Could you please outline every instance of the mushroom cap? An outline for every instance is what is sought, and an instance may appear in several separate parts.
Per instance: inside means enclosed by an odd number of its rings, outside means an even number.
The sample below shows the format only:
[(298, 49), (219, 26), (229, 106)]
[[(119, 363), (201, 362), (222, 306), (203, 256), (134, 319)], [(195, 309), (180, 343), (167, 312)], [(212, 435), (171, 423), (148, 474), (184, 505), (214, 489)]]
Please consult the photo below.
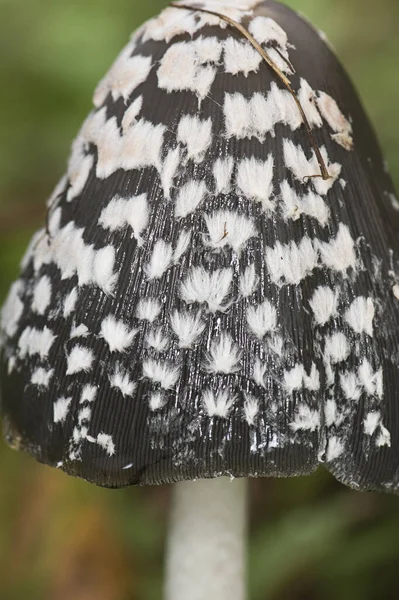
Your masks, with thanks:
[[(107, 488), (221, 476), (289, 476), (313, 473), (321, 462), (341, 481), (355, 488), (396, 491), (399, 486), (399, 270), (398, 247), (399, 206), (374, 133), (351, 82), (331, 49), (311, 25), (285, 6), (269, 1), (243, 0), (232, 8), (227, 1), (205, 1), (188, 10), (169, 7), (138, 30), (96, 90), (93, 109), (74, 142), (67, 172), (49, 200), (47, 226), (34, 236), (1, 314), (1, 400), (5, 437), (11, 446), (25, 450), (40, 461)], [(324, 180), (298, 105), (282, 81), (237, 29), (199, 8), (225, 13), (248, 30), (292, 83), (330, 176)]]

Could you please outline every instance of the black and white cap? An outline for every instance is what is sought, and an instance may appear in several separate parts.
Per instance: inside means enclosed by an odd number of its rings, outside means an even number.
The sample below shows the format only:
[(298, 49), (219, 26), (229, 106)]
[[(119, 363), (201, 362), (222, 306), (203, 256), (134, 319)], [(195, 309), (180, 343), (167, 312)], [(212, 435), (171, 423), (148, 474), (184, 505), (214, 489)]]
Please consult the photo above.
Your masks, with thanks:
[[(1, 384), (3, 423), (7, 441), (41, 461), (103, 486), (115, 487), (217, 476), (286, 476), (312, 473), (321, 461), (341, 481), (359, 489), (398, 490), (399, 484), (399, 205), (373, 131), (349, 79), (323, 37), (293, 11), (275, 2), (208, 0), (185, 8), (169, 7), (138, 30), (95, 92), (93, 109), (74, 143), (68, 169), (49, 202), (47, 226), (34, 236), (1, 314)], [(221, 13), (244, 27), (291, 85), (296, 97), (240, 29), (203, 9)], [(329, 178), (320, 176), (323, 164)]]

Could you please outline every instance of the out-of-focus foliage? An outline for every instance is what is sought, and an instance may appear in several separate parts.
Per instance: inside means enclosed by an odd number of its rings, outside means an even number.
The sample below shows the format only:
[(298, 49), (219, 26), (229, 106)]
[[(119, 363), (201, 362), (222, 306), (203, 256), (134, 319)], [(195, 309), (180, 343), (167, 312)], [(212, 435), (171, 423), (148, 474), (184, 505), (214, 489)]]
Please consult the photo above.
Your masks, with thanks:
[[(1, 97), (0, 101), (0, 302), (18, 271), (18, 263), (31, 234), (43, 221), (45, 200), (63, 171), (71, 140), (90, 108), (93, 88), (123, 46), (131, 31), (166, 4), (158, 0), (0, 0)], [(40, 465), (25, 455), (14, 453), (0, 443), (0, 600), (155, 600), (161, 597), (162, 559), (169, 494), (169, 487), (105, 491)], [(251, 482), (250, 580), (251, 600), (348, 600), (397, 599), (399, 586), (399, 498), (374, 494), (361, 494), (345, 489), (322, 471), (314, 476), (287, 480), (259, 480)], [(365, 4), (364, 0), (290, 0), (288, 4), (304, 13), (328, 35), (355, 82), (376, 128), (395, 180), (399, 184), (399, 68), (399, 2), (391, 0)]]

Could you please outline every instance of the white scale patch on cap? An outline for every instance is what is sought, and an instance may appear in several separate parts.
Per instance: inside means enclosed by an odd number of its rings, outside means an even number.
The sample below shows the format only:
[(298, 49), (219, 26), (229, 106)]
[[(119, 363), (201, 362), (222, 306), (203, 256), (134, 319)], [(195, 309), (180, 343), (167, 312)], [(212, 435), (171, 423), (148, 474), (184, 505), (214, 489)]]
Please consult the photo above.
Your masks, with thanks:
[(330, 211), (322, 197), (310, 191), (305, 195), (299, 195), (289, 184), (287, 180), (284, 180), (280, 187), (280, 194), (282, 202), (282, 212), (284, 220), (288, 221), (290, 219), (294, 221), (298, 220), (302, 214), (316, 219), (323, 228), (327, 223), (330, 216)]
[(340, 332), (336, 332), (330, 336), (326, 337), (324, 355), (325, 361), (334, 364), (340, 363), (348, 358), (350, 351), (349, 343), (344, 333)]
[(20, 337), (18, 343), (18, 351), (20, 358), (24, 359), (27, 355), (32, 356), (38, 353), (41, 358), (47, 358), (53, 344), (57, 336), (45, 325), (42, 330), (30, 327), (25, 328)]
[(40, 315), (44, 315), (51, 301), (52, 288), (50, 278), (45, 275), (40, 278), (35, 285), (33, 294), (32, 303), (32, 310)]
[(169, 47), (162, 58), (157, 72), (158, 80), (158, 84), (161, 89), (165, 89), (168, 93), (176, 91), (188, 90), (196, 94), (200, 102), (208, 95), (217, 73), (217, 69), (208, 63), (204, 66), (201, 62), (201, 57), (197, 52), (195, 42), (177, 42)]
[(348, 151), (353, 149), (352, 128), (351, 124), (341, 111), (336, 101), (329, 95), (323, 92), (318, 92), (317, 105), (323, 117), (335, 133), (330, 137)]
[(241, 353), (238, 347), (234, 342), (231, 336), (224, 332), (218, 339), (212, 341), (206, 364), (206, 370), (213, 373), (221, 373), (230, 374), (236, 372), (240, 369), (240, 365)]
[(73, 325), (71, 329), (70, 335), (70, 339), (78, 338), (81, 337), (85, 338), (86, 337), (90, 334), (89, 330), (87, 326), (83, 324), (79, 324), (81, 325)]
[(204, 199), (207, 192), (207, 188), (204, 181), (191, 180), (180, 188), (176, 201), (175, 214), (176, 218), (183, 218), (194, 212)]
[(254, 426), (256, 423), (256, 418), (259, 412), (259, 400), (248, 394), (245, 394), (245, 398), (246, 398), (243, 411), (245, 420), (249, 426)]
[(266, 212), (275, 210), (275, 204), (270, 200), (273, 192), (273, 178), (274, 160), (272, 155), (270, 154), (265, 162), (254, 158), (243, 159), (238, 163), (237, 184), (237, 189), (247, 197), (261, 203), (263, 210)]
[(166, 399), (164, 395), (160, 392), (154, 392), (156, 393), (152, 393), (149, 397), (149, 407), (152, 412), (155, 412), (162, 409), (165, 405), (166, 403)]
[(317, 246), (320, 252), (320, 256), (322, 261), (326, 267), (332, 270), (346, 274), (347, 270), (351, 268), (356, 271), (357, 265), (357, 260), (355, 250), (355, 244), (353, 239), (347, 226), (341, 223), (339, 226), (336, 237), (327, 243), (323, 242), (317, 242)]
[(375, 313), (374, 305), (372, 299), (360, 296), (354, 300), (344, 316), (345, 320), (355, 332), (359, 334), (364, 333), (372, 337), (373, 335), (373, 321)]
[(19, 296), (24, 292), (24, 283), (20, 280), (18, 280), (13, 283), (1, 311), (1, 330), (9, 337), (13, 337), (17, 331), (20, 319), (23, 313), (24, 305)]
[(66, 418), (68, 413), (69, 407), (72, 401), (72, 397), (61, 397), (54, 403), (53, 408), (53, 417), (54, 423), (60, 423), (64, 422)]
[(285, 30), (272, 19), (268, 17), (258, 16), (251, 20), (248, 27), (249, 31), (259, 44), (267, 44), (275, 41), (281, 49), (287, 49), (288, 42), (288, 38)]
[(263, 339), (266, 334), (271, 332), (276, 328), (277, 322), (277, 312), (273, 305), (267, 300), (257, 306), (250, 306), (247, 310), (246, 320), (249, 328), (259, 339)]
[(76, 345), (71, 351), (67, 358), (67, 369), (66, 374), (71, 375), (83, 371), (87, 372), (91, 370), (94, 360), (94, 354), (91, 350), (80, 345)]
[(137, 319), (149, 321), (151, 324), (156, 320), (159, 315), (161, 311), (161, 305), (156, 299), (152, 298), (146, 298), (139, 301), (136, 312)]
[(259, 278), (256, 274), (255, 265), (251, 264), (246, 268), (240, 276), (239, 283), (239, 293), (243, 298), (247, 298), (251, 296), (254, 292), (259, 282)]
[(320, 412), (316, 410), (313, 410), (308, 406), (304, 404), (299, 404), (296, 415), (294, 421), (289, 424), (290, 428), (295, 432), (300, 430), (304, 430), (313, 432), (320, 427)]
[(344, 445), (340, 439), (336, 436), (331, 436), (328, 439), (325, 461), (328, 462), (335, 460), (341, 456), (345, 449)]
[(223, 311), (227, 309), (229, 305), (222, 305), (229, 292), (233, 274), (232, 269), (221, 269), (210, 273), (202, 267), (196, 267), (190, 269), (186, 278), (181, 285), (180, 295), (187, 304), (191, 304), (196, 302), (203, 303), (207, 303), (210, 312)]
[(147, 226), (149, 218), (149, 208), (146, 194), (142, 194), (138, 196), (133, 196), (126, 198), (122, 198), (116, 195), (102, 211), (98, 223), (105, 229), (112, 231), (117, 231), (128, 226), (131, 227), (134, 236), (140, 245), (142, 244), (142, 239), (141, 235)]
[(63, 314), (64, 318), (66, 318), (70, 315), (72, 314), (75, 309), (76, 304), (78, 297), (78, 291), (76, 287), (75, 286), (67, 295), (64, 300)]
[(177, 131), (177, 137), (178, 141), (186, 146), (187, 150), (187, 158), (192, 159), (196, 162), (201, 162), (203, 159), (212, 142), (212, 120), (210, 119), (202, 120), (196, 116), (184, 115), (180, 119)]
[(158, 279), (165, 273), (172, 264), (173, 252), (171, 244), (159, 239), (155, 244), (148, 264), (144, 268), (145, 272), (149, 280)]
[(109, 457), (113, 456), (115, 453), (115, 444), (114, 444), (112, 436), (109, 435), (102, 432), (97, 435), (97, 444), (104, 449)]
[(299, 244), (292, 242), (289, 244), (282, 244), (278, 241), (273, 248), (267, 248), (265, 254), (266, 262), (271, 280), (274, 283), (279, 286), (286, 284), (290, 284), (297, 285), (305, 278), (317, 267), (318, 259), (317, 253), (310, 238), (304, 237)]
[(35, 369), (31, 377), (30, 383), (37, 386), (41, 387), (48, 388), (50, 382), (52, 378), (54, 373), (54, 369), (46, 369), (42, 367), (38, 367), (40, 368)]
[(337, 315), (337, 305), (339, 297), (338, 293), (325, 286), (319, 286), (315, 291), (309, 303), (314, 315), (314, 318), (317, 324), (323, 326), (332, 318)]
[(256, 358), (254, 364), (252, 375), (252, 379), (254, 380), (257, 385), (265, 389), (266, 389), (266, 386), (265, 377), (267, 373), (267, 365), (262, 363), (258, 358)]
[(209, 237), (205, 242), (216, 249), (228, 245), (232, 247), (235, 252), (239, 254), (245, 246), (250, 238), (255, 236), (257, 233), (253, 220), (241, 215), (236, 212), (228, 211), (219, 211), (209, 214), (204, 214), (204, 217), (208, 231)]
[(170, 339), (166, 336), (165, 337), (161, 328), (157, 328), (148, 332), (148, 333), (145, 339), (147, 345), (151, 347), (158, 352), (164, 352), (169, 347), (170, 343)]
[(121, 367), (117, 367), (115, 371), (109, 378), (110, 384), (112, 388), (116, 388), (122, 393), (123, 397), (132, 396), (137, 386), (137, 384), (130, 379), (129, 372), (125, 371)]
[(222, 390), (216, 393), (209, 389), (204, 391), (202, 397), (202, 401), (206, 414), (210, 417), (228, 418), (230, 412), (236, 400), (235, 396), (231, 396), (228, 390)]
[(379, 435), (376, 441), (376, 447), (386, 446), (391, 447), (391, 437), (390, 433), (382, 423), (381, 413), (378, 411), (370, 411), (366, 416), (363, 421), (364, 431), (366, 435), (372, 436), (379, 430)]
[(193, 313), (175, 311), (171, 314), (171, 326), (175, 334), (178, 338), (179, 348), (191, 348), (196, 343), (203, 332), (206, 326), (202, 319), (202, 315), (201, 312)]
[(234, 166), (234, 158), (230, 156), (226, 158), (219, 158), (214, 162), (213, 169), (213, 174), (215, 179), (216, 189), (216, 194), (228, 194), (231, 188), (231, 183)]
[(93, 101), (96, 107), (100, 107), (106, 99), (110, 92), (115, 102), (121, 97), (126, 101), (135, 89), (148, 78), (149, 74), (154, 63), (152, 57), (148, 56), (130, 56), (134, 49), (130, 44), (121, 53), (103, 80), (99, 84), (95, 92)]
[(173, 388), (177, 382), (180, 374), (180, 369), (172, 364), (167, 362), (163, 362), (151, 359), (143, 361), (143, 376), (151, 380), (155, 383), (158, 383), (163, 389), (167, 390)]
[(304, 365), (300, 364), (294, 365), (296, 366), (284, 372), (284, 386), (289, 393), (304, 387), (310, 391), (314, 392), (319, 390), (320, 386), (320, 380), (319, 373), (315, 364), (313, 362), (309, 376), (305, 369)]
[(233, 75), (236, 75), (242, 72), (246, 77), (251, 72), (257, 72), (262, 61), (262, 57), (256, 49), (246, 41), (237, 40), (229, 36), (224, 43), (224, 71)]
[(132, 344), (134, 338), (139, 331), (136, 329), (131, 329), (123, 322), (116, 319), (113, 315), (109, 315), (103, 319), (101, 325), (101, 337), (105, 340), (109, 347), (110, 352), (125, 352)]
[(124, 133), (126, 133), (130, 127), (137, 123), (138, 117), (143, 105), (143, 95), (136, 98), (125, 112), (122, 121), (122, 128)]
[(190, 246), (192, 236), (191, 231), (184, 230), (180, 232), (173, 254), (173, 262), (176, 264), (187, 250)]
[(180, 147), (169, 149), (167, 155), (163, 161), (161, 169), (159, 174), (161, 179), (162, 188), (166, 199), (170, 199), (171, 193), (173, 187), (173, 182), (178, 172), (179, 167), (181, 163), (181, 153)]
[(330, 176), (326, 181), (320, 177), (314, 177), (314, 175), (320, 175), (320, 168), (314, 150), (312, 150), (312, 156), (309, 160), (305, 154), (304, 150), (300, 146), (296, 146), (290, 139), (284, 139), (284, 157), (287, 168), (290, 169), (298, 181), (304, 185), (308, 183), (309, 177), (313, 177), (312, 181), (317, 193), (324, 196), (331, 188), (339, 176), (342, 168), (339, 163), (330, 163), (326, 148), (324, 146), (319, 149)]

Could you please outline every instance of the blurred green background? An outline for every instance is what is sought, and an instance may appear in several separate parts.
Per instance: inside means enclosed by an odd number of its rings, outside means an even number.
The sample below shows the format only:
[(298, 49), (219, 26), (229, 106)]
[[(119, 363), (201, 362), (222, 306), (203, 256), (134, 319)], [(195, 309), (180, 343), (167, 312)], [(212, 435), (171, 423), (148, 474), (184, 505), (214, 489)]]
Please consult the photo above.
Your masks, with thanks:
[[(45, 212), (44, 203), (64, 169), (70, 143), (91, 106), (92, 91), (134, 29), (166, 4), (160, 0), (0, 0), (0, 56), (1, 72), (0, 123), (0, 303), (18, 272), (18, 263), (32, 232), (42, 224)], [(11, 451), (0, 441), (0, 600), (155, 600), (161, 598), (163, 555), (170, 487), (108, 491), (68, 477)], [(399, 499), (393, 496), (361, 494), (345, 489), (322, 470), (314, 476), (287, 480), (256, 480), (251, 483), (250, 600), (362, 600), (399, 598)], [(378, 132), (397, 187), (399, 183), (399, 1), (381, 0), (365, 4), (364, 0), (292, 0), (286, 3), (307, 15), (329, 37), (354, 80)]]

